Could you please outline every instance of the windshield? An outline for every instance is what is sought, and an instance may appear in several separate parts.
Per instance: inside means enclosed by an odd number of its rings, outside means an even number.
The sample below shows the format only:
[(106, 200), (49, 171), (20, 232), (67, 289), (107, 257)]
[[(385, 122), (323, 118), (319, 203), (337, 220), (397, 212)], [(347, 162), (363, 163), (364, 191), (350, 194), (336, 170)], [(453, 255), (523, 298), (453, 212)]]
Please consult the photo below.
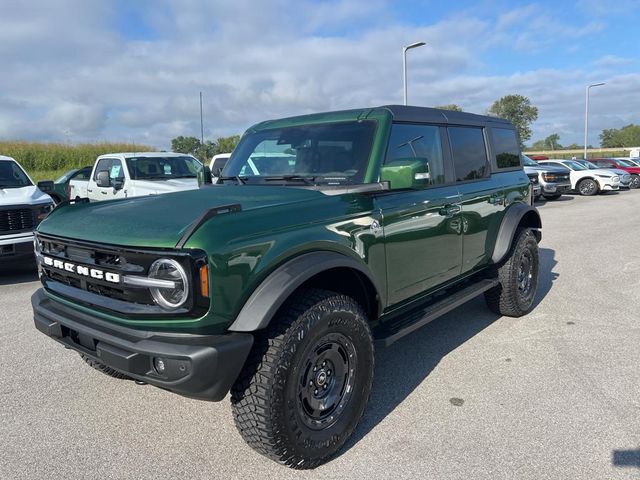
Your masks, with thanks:
[(583, 160), (578, 160), (575, 162), (577, 162), (584, 166), (588, 169), (600, 169), (602, 168), (590, 162)]
[(537, 162), (536, 162), (526, 155), (522, 154), (523, 162), (524, 165), (527, 166), (539, 166)]
[(146, 157), (131, 157), (126, 159), (127, 166), (132, 179), (146, 179), (150, 180), (159, 179), (196, 178), (198, 172), (202, 167), (199, 161), (192, 157), (188, 156), (158, 156)]
[(615, 160), (617, 164), (627, 167), (637, 167), (632, 162), (625, 160)]
[(571, 168), (571, 169), (579, 171), (585, 170), (589, 169), (586, 166), (576, 161), (564, 161), (563, 163)]
[(240, 177), (248, 181), (265, 183), (271, 180), (298, 183), (302, 179), (305, 183), (348, 184), (363, 183), (375, 133), (376, 123), (372, 121), (349, 121), (337, 123), (310, 125), (259, 131), (245, 135), (234, 151), (223, 171), (223, 178)]
[(8, 160), (0, 160), (0, 188), (19, 188), (33, 185), (22, 169), (16, 162)]

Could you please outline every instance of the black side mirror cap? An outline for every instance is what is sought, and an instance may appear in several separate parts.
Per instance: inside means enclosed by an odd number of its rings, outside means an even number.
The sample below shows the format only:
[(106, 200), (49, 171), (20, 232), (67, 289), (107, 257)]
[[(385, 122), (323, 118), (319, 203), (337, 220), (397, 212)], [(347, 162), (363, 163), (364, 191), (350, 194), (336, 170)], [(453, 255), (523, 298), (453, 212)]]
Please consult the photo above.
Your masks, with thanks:
[(45, 193), (53, 192), (54, 188), (54, 182), (50, 180), (45, 180), (47, 181), (41, 181), (37, 183), (37, 188), (41, 191)]

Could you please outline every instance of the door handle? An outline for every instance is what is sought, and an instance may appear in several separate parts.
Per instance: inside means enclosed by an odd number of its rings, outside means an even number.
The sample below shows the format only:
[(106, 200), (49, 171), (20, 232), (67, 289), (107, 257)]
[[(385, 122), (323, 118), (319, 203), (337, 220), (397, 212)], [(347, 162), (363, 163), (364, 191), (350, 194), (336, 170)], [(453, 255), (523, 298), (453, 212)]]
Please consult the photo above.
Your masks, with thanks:
[(439, 210), (439, 215), (447, 217), (451, 217), (462, 210), (460, 205), (445, 205), (444, 207)]
[(109, 193), (106, 191), (101, 191), (102, 194), (106, 195)]
[(87, 192), (91, 193), (94, 191), (91, 189), (87, 189)]

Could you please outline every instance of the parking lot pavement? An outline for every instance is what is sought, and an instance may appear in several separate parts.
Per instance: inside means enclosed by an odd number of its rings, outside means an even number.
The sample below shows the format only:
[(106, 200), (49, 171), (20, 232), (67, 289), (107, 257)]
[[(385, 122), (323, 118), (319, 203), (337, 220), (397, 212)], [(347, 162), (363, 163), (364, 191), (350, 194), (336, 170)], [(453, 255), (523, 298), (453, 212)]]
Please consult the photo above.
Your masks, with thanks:
[(640, 479), (640, 246), (640, 190), (589, 198), (565, 196), (560, 200), (539, 205), (544, 224), (541, 248), (541, 275), (537, 308), (521, 319), (500, 318), (488, 311), (480, 297), (377, 354), (375, 385), (370, 404), (354, 438), (335, 460), (313, 471), (295, 472), (266, 460), (245, 445), (234, 428), (228, 401), (209, 403), (186, 399), (154, 388), (108, 377), (86, 366), (79, 356), (45, 337), (33, 328), (29, 298), (38, 286), (34, 273), (22, 271), (0, 272), (0, 479), (86, 478), (257, 478), (297, 478), (572, 479)]

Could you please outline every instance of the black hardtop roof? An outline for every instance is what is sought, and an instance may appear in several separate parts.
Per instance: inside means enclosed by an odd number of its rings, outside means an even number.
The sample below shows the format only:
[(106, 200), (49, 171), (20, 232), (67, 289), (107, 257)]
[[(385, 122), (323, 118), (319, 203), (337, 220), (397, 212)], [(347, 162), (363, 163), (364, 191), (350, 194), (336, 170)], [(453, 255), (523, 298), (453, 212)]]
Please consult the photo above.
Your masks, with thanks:
[(395, 121), (404, 122), (419, 122), (473, 125), (495, 124), (504, 127), (513, 127), (513, 124), (505, 119), (484, 115), (425, 107), (397, 105), (385, 105), (377, 108), (383, 108), (389, 110), (392, 114)]
[(490, 125), (506, 128), (515, 129), (512, 123), (502, 118), (426, 107), (397, 105), (385, 105), (381, 106), (355, 109), (328, 111), (306, 114), (263, 121), (250, 127), (249, 131), (254, 131), (273, 128), (284, 128), (309, 122), (327, 122), (340, 121), (340, 119), (366, 118), (376, 112), (385, 111), (390, 113), (394, 121), (401, 122), (431, 123), (457, 125), (483, 126)]

